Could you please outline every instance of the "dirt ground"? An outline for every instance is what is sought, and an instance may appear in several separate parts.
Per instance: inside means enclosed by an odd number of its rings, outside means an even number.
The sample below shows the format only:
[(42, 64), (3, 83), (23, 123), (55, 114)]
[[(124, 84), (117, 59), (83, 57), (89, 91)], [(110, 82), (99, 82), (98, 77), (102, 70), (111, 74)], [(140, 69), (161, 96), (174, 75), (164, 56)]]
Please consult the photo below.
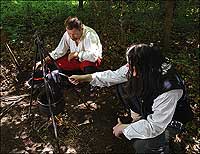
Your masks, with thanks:
[[(30, 100), (30, 91), (24, 88), (22, 83), (18, 88), (18, 91), (14, 86), (10, 86), (13, 90), (1, 92), (1, 153), (78, 153), (132, 153), (134, 152), (129, 141), (125, 139), (117, 139), (112, 133), (113, 126), (115, 126), (117, 117), (117, 112), (121, 107), (115, 96), (115, 87), (109, 88), (98, 88), (91, 91), (88, 85), (82, 85), (78, 87), (65, 90), (64, 99), (65, 106), (64, 109), (64, 113), (56, 117), (55, 117), (57, 123), (57, 130), (58, 138), (55, 137), (54, 129), (52, 123), (45, 114), (42, 114), (38, 107), (39, 106), (36, 100), (34, 99), (31, 106), (31, 115), (29, 118)], [(8, 81), (4, 81), (1, 77), (2, 81), (2, 85), (9, 85)], [(92, 108), (87, 108), (83, 103), (91, 104)], [(8, 108), (8, 112), (4, 111)], [(3, 112), (7, 114), (2, 115)]]
[[(62, 102), (64, 102), (64, 112), (55, 117), (57, 131), (57, 138), (55, 135), (55, 130), (49, 117), (40, 110), (37, 99), (34, 97), (32, 102), (30, 105), (30, 96), (31, 90), (26, 88), (23, 81), (18, 83), (15, 69), (9, 69), (1, 66), (1, 74), (0, 78), (1, 84), (0, 101), (1, 99), (0, 112), (0, 116), (1, 122), (0, 126), (1, 140), (1, 144), (0, 153), (23, 153), (27, 154), (32, 153), (108, 153), (134, 153), (134, 149), (132, 147), (132, 143), (125, 138), (121, 139), (115, 137), (112, 132), (112, 128), (117, 124), (117, 113), (123, 109), (123, 107), (119, 101), (115, 93), (115, 86), (108, 88), (93, 88), (92, 92), (91, 88), (88, 84), (84, 84), (69, 88), (64, 90), (64, 98)], [(172, 145), (176, 153), (184, 153), (185, 145), (183, 142)], [(87, 104), (88, 108), (83, 104)], [(38, 91), (41, 91), (40, 87)]]

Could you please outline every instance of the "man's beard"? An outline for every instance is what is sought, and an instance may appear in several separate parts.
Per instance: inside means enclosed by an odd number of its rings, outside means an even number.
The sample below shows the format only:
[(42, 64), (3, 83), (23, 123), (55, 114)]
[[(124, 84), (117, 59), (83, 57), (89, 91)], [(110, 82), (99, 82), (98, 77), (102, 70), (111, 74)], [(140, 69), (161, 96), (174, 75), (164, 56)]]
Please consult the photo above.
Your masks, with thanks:
[(78, 38), (70, 38), (74, 41), (78, 40)]

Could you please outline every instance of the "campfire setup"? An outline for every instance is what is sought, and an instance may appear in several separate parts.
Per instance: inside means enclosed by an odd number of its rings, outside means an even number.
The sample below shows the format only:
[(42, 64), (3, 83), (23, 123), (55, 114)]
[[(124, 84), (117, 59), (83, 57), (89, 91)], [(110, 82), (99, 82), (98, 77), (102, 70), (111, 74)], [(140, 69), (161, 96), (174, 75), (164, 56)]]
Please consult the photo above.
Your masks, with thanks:
[[(65, 103), (64, 96), (64, 90), (71, 89), (73, 90), (75, 94), (79, 97), (83, 104), (88, 108), (88, 106), (78, 93), (73, 84), (69, 82), (68, 77), (65, 73), (64, 75), (55, 61), (50, 55), (49, 53), (44, 50), (43, 46), (43, 42), (40, 37), (38, 32), (36, 32), (35, 35), (35, 41), (36, 49), (34, 65), (32, 74), (31, 78), (27, 81), (27, 84), (30, 85), (31, 89), (30, 104), (30, 110), (29, 114), (31, 117), (31, 110), (33, 98), (33, 95), (36, 95), (36, 100), (38, 104), (40, 112), (48, 117), (49, 121), (51, 121), (53, 125), (55, 137), (57, 138), (58, 134), (57, 133), (57, 126), (58, 124), (59, 126), (62, 121), (62, 117), (57, 116), (64, 112)], [(53, 69), (46, 63), (45, 58), (47, 56), (49, 56), (54, 65)], [(41, 62), (41, 68), (36, 68), (36, 62), (38, 61), (38, 57)]]
[[(20, 129), (19, 134), (23, 134), (22, 132), (27, 131), (27, 138), (31, 137), (33, 139), (37, 138), (40, 141), (46, 143), (49, 139), (52, 143), (53, 148), (57, 151), (63, 150), (61, 145), (69, 145), (62, 142), (66, 136), (73, 136), (86, 133), (86, 134), (91, 133), (91, 130), (95, 129), (89, 125), (86, 125), (98, 121), (102, 122), (102, 119), (98, 117), (103, 117), (107, 123), (110, 123), (109, 119), (107, 119), (110, 115), (115, 115), (115, 111), (111, 114), (111, 111), (108, 112), (109, 115), (102, 115), (100, 110), (100, 112), (93, 115), (93, 111), (100, 108), (106, 104), (105, 102), (109, 100), (113, 101), (115, 98), (112, 93), (108, 94), (105, 90), (102, 94), (106, 97), (100, 98), (98, 94), (93, 94), (93, 96), (90, 92), (99, 89), (92, 89), (85, 84), (83, 85), (75, 85), (71, 83), (68, 79), (68, 74), (64, 74), (55, 61), (48, 52), (46, 52), (43, 46), (43, 42), (38, 32), (36, 32), (34, 36), (34, 43), (35, 47), (33, 68), (31, 72), (21, 72), (20, 66), (15, 57), (11, 49), (8, 44), (5, 44), (16, 67), (19, 71), (17, 77), (18, 82), (22, 83), (22, 79), (27, 78), (25, 85), (29, 90), (29, 94), (19, 96), (11, 99), (15, 100), (10, 104), (3, 108), (0, 113), (0, 119), (1, 119), (18, 104), (25, 98), (27, 98), (26, 110), (22, 118), (20, 117), (24, 123), (25, 127)], [(116, 115), (125, 123), (129, 123), (131, 119), (129, 114), (126, 113), (128, 112), (124, 110)], [(86, 98), (89, 93), (89, 97), (99, 97), (99, 100), (91, 101), (93, 100), (86, 101), (82, 98), (86, 95)], [(70, 99), (73, 104), (67, 103), (66, 104), (68, 97), (75, 95), (75, 100)], [(50, 57), (52, 62), (50, 66), (45, 60), (45, 57)], [(37, 69), (36, 64), (39, 60), (41, 63), (41, 67)], [(76, 114), (74, 111), (78, 109), (78, 114), (75, 119), (72, 114)], [(68, 90), (72, 92), (72, 95), (66, 95), (66, 91), (68, 94)], [(82, 127), (88, 127), (87, 131), (84, 129), (79, 129)], [(87, 135), (89, 140), (93, 140)], [(83, 116), (83, 110), (86, 109)], [(102, 130), (102, 125), (100, 124), (101, 131)], [(83, 95), (80, 93), (84, 91)], [(95, 103), (99, 101), (98, 105)], [(97, 114), (100, 114), (97, 118)]]
[[(64, 114), (65, 102), (65, 96), (64, 91), (69, 89), (73, 91), (79, 99), (84, 104), (85, 108), (89, 109), (89, 105), (83, 100), (79, 93), (76, 89), (74, 85), (69, 82), (67, 75), (62, 73), (59, 68), (55, 61), (51, 58), (55, 69), (50, 68), (44, 59), (47, 56), (51, 57), (48, 52), (46, 52), (43, 46), (43, 42), (40, 37), (37, 31), (34, 36), (35, 38), (35, 43), (36, 49), (35, 53), (33, 71), (29, 74), (31, 74), (29, 78), (24, 85), (30, 89), (30, 95), (25, 95), (17, 101), (15, 101), (3, 110), (1, 110), (0, 116), (1, 120), (12, 108), (14, 106), (18, 103), (23, 99), (29, 97), (30, 99), (28, 117), (31, 127), (35, 127), (32, 129), (37, 129), (36, 132), (39, 132), (43, 128), (52, 126), (55, 138), (58, 139), (57, 127), (63, 125), (63, 119), (62, 114)], [(37, 122), (37, 118), (33, 112), (33, 108), (35, 102), (40, 112), (38, 116), (43, 116), (47, 119), (43, 124)], [(9, 52), (16, 67), (20, 70), (20, 66), (17, 61), (12, 51), (6, 42), (6, 46)], [(40, 68), (36, 68), (36, 62), (40, 60), (42, 64)], [(34, 126), (36, 123), (38, 123), (37, 127)], [(59, 150), (59, 144), (57, 141), (58, 145), (57, 144)]]

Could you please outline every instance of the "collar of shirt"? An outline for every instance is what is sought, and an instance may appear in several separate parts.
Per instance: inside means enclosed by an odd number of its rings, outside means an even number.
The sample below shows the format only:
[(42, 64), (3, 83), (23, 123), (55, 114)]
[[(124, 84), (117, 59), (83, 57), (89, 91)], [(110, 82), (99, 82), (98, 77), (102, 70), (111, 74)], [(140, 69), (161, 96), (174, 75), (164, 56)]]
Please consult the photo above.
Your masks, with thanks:
[(82, 35), (80, 39), (80, 41), (83, 40), (86, 34), (86, 27), (83, 23), (83, 31)]

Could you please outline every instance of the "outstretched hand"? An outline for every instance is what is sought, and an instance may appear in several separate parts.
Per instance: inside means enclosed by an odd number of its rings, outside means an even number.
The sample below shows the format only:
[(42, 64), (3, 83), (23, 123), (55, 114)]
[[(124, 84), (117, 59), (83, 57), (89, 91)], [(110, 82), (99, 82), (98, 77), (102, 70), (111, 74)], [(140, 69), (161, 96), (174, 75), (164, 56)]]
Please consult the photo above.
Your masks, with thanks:
[(41, 61), (40, 61), (36, 63), (35, 69), (39, 69), (37, 68), (41, 67)]
[(73, 75), (69, 77), (68, 76), (69, 81), (73, 84), (76, 85), (80, 83), (80, 76), (82, 75)]
[(76, 85), (82, 82), (88, 82), (92, 81), (92, 75), (91, 74), (87, 74), (85, 75), (73, 75), (69, 77), (68, 78), (71, 83)]
[[(40, 61), (36, 63), (35, 69), (37, 69), (42, 66), (41, 61)], [(45, 57), (44, 61), (47, 63), (49, 63), (51, 60), (49, 56), (48, 56), (46, 57)]]

